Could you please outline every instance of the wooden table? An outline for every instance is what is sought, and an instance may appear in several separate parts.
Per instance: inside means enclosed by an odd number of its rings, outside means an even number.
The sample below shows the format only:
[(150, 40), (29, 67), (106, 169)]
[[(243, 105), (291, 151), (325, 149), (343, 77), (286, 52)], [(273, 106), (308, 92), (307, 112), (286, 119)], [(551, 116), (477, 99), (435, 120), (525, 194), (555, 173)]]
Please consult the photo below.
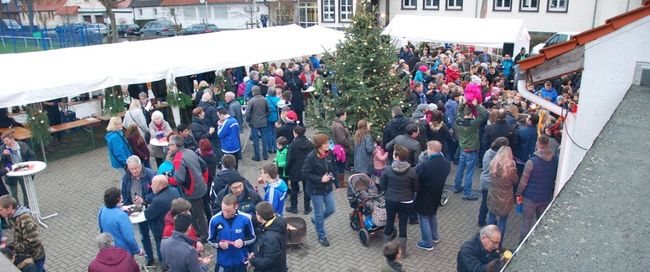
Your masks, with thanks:
[[(51, 126), (50, 126), (49, 130), (51, 134), (52, 133), (64, 131), (80, 127), (85, 130), (91, 134), (91, 141), (94, 148), (95, 146), (94, 133), (91, 125), (93, 125), (101, 122), (102, 121), (96, 118), (91, 117), (83, 119)], [(19, 127), (13, 127), (14, 137), (16, 140), (23, 141), (32, 138), (31, 130), (27, 128)], [(40, 142), (43, 156), (45, 162), (47, 162), (45, 153), (44, 144), (42, 141)], [(10, 129), (6, 128), (0, 129), (0, 133), (1, 133)]]

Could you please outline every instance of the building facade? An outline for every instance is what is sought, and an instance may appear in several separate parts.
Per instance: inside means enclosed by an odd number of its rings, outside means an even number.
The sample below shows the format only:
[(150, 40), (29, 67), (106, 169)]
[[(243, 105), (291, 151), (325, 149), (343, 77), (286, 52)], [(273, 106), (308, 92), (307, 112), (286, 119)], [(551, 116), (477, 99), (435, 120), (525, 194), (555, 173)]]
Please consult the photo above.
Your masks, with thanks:
[[(563, 31), (578, 32), (589, 29), (604, 23), (606, 19), (635, 8), (641, 6), (642, 0), (507, 0), (476, 0), (472, 1), (454, 0), (367, 0), (371, 5), (381, 16), (383, 23), (387, 24), (395, 16), (399, 14), (434, 16), (465, 17), (476, 18), (514, 18), (524, 20), (524, 24), (530, 32), (540, 32), (551, 33)], [(358, 0), (317, 0), (319, 23), (325, 27), (342, 28), (348, 24), (357, 5)]]

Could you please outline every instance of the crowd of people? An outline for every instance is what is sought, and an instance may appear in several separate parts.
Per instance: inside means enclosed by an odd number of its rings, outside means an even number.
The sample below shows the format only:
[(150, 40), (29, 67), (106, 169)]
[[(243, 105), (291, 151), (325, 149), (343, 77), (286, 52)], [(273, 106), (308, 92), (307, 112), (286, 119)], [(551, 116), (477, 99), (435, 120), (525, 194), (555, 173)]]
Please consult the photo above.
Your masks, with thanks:
[[(418, 249), (433, 250), (440, 239), (437, 212), (447, 178), (454, 171), (453, 193), (461, 193), (464, 201), (482, 200), (477, 215), (478, 234), (459, 249), (458, 271), (495, 271), (502, 263), (501, 249), (508, 217), (519, 204), (523, 217), (520, 234), (522, 240), (553, 197), (562, 118), (526, 102), (514, 88), (512, 65), (528, 56), (523, 48), (513, 61), (507, 54), (502, 60), (485, 52), (466, 54), (444, 47), (432, 49), (426, 43), (417, 49), (410, 44), (401, 49), (394, 70), (395, 74), (410, 83), (403, 91), (405, 107), (395, 106), (381, 137), (372, 137), (370, 120), (363, 119), (348, 125), (346, 109), (337, 110), (329, 134), (317, 133), (308, 139), (303, 119), (305, 97), (302, 92), (323, 74), (320, 61), (314, 56), (279, 66), (254, 65), (246, 77), (229, 69), (233, 90), (222, 93), (206, 81), (195, 82), (191, 120), (172, 127), (161, 110), (156, 109), (147, 93), (129, 89), (128, 109), (123, 118), (111, 117), (105, 134), (110, 164), (121, 176), (121, 186), (107, 189), (97, 217), (101, 235), (97, 237), (99, 252), (88, 271), (138, 271), (133, 255), (144, 256), (147, 265), (158, 264), (171, 271), (206, 271), (212, 260), (216, 271), (286, 271), (287, 224), (282, 217), (297, 213), (300, 198), (303, 214), (311, 216), (318, 242), (325, 247), (330, 246), (324, 221), (336, 212), (335, 189), (347, 187), (346, 172), (365, 173), (385, 195), (386, 223), (383, 233), (387, 271), (405, 271), (399, 261), (407, 256), (407, 226), (419, 223), (421, 236), (415, 244)], [(25, 207), (19, 205), (15, 186), (23, 181), (7, 179), (11, 196), (0, 197), (0, 215), (12, 221), (27, 220), (25, 224), (14, 224), (13, 248), (20, 263), (28, 257), (41, 270), (45, 258), (33, 219), (22, 218), (29, 203), (23, 195)], [(543, 86), (528, 85), (529, 90), (569, 110), (577, 111), (579, 74), (545, 82)], [(253, 150), (252, 161), (263, 161), (258, 179), (252, 183), (239, 172), (239, 161), (243, 159), (241, 137), (245, 126), (249, 127)], [(27, 160), (33, 155), (28, 146), (14, 140), (11, 133), (4, 133), (1, 145), (3, 166)], [(141, 245), (137, 243), (128, 213), (144, 213), (145, 221), (138, 224)], [(473, 190), (474, 168), (481, 167), (479, 194)], [(204, 256), (206, 246), (215, 247), (216, 256)], [(167, 142), (167, 146), (151, 145), (151, 139)], [(3, 176), (11, 166), (0, 169)]]

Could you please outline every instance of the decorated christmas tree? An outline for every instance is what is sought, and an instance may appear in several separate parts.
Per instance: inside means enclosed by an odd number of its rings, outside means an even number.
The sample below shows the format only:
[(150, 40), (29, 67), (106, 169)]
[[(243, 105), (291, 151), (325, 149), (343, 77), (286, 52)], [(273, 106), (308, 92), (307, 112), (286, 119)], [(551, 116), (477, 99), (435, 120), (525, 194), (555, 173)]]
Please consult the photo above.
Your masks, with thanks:
[[(358, 120), (366, 118), (371, 124), (375, 136), (391, 118), (391, 106), (400, 105), (402, 96), (401, 92), (400, 81), (394, 73), (393, 68), (397, 61), (396, 50), (389, 37), (381, 35), (382, 29), (378, 24), (375, 14), (366, 7), (371, 3), (367, 0), (361, 0), (351, 23), (345, 30), (345, 39), (337, 46), (337, 50), (334, 54), (326, 53), (323, 58), (325, 69), (331, 75), (320, 79), (314, 85), (315, 90), (307, 110), (309, 126), (323, 132), (329, 131), (330, 125), (337, 109), (345, 109), (348, 114), (347, 124), (351, 127), (355, 126)], [(332, 92), (331, 86), (336, 86), (338, 95)]]

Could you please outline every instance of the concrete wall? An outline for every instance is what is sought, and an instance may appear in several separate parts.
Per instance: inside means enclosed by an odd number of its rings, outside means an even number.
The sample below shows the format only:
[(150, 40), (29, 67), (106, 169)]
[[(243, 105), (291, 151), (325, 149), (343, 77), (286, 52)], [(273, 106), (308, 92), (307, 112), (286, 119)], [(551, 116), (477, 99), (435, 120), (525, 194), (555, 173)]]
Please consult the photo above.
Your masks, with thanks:
[[(585, 56), (578, 111), (575, 123), (568, 122), (563, 140), (564, 161), (556, 191), (563, 185), (573, 173), (584, 156), (586, 152), (573, 144), (566, 134), (567, 133), (582, 147), (589, 149), (604, 127), (633, 83), (635, 71), (638, 62), (650, 62), (650, 51), (647, 50), (647, 46), (650, 42), (650, 17), (646, 17), (585, 45)], [(644, 138), (638, 140), (648, 140)]]

